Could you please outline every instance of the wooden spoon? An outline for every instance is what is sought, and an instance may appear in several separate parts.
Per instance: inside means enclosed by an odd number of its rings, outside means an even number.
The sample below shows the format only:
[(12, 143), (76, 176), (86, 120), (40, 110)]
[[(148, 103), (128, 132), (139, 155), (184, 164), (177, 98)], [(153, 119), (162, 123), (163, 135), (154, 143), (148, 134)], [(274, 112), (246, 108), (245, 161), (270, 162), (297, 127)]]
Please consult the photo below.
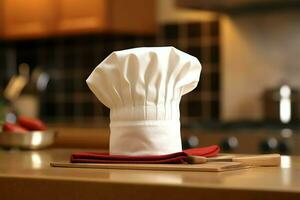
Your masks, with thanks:
[(187, 162), (191, 164), (200, 164), (208, 162), (221, 162), (219, 161), (226, 162), (238, 162), (245, 165), (256, 166), (279, 166), (280, 164), (281, 159), (280, 154), (265, 154), (261, 155), (257, 155), (243, 156), (238, 157), (230, 156), (221, 156), (208, 158), (200, 156), (190, 156), (187, 158)]

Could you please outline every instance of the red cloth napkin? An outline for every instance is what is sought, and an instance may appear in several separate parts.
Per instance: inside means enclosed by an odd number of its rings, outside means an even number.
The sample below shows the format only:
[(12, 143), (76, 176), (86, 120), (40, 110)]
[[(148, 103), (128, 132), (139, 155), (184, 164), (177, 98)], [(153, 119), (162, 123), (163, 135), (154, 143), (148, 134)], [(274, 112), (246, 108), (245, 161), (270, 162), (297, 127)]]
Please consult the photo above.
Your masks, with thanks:
[(187, 156), (202, 156), (209, 157), (216, 156), (220, 149), (216, 144), (212, 146), (197, 148), (188, 149), (181, 152), (174, 153), (170, 154), (161, 155), (139, 156), (135, 156), (113, 155), (109, 155), (108, 153), (86, 152), (79, 152), (71, 154), (71, 162), (74, 163), (121, 163), (126, 164), (124, 163), (141, 164), (152, 164), (179, 163), (185, 163)]

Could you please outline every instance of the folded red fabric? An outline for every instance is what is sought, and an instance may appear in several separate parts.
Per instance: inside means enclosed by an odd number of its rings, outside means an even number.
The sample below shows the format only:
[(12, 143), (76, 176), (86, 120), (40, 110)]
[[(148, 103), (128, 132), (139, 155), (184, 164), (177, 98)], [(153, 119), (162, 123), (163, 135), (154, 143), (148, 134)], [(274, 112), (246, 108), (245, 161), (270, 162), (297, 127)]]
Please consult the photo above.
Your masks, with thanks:
[(74, 163), (117, 163), (148, 164), (153, 164), (180, 163), (185, 163), (187, 156), (202, 156), (209, 157), (216, 156), (220, 150), (219, 146), (213, 144), (212, 146), (197, 148), (188, 149), (181, 152), (174, 153), (170, 154), (161, 155), (139, 156), (112, 155), (107, 154), (109, 153), (86, 152), (79, 152), (71, 154), (71, 162)]

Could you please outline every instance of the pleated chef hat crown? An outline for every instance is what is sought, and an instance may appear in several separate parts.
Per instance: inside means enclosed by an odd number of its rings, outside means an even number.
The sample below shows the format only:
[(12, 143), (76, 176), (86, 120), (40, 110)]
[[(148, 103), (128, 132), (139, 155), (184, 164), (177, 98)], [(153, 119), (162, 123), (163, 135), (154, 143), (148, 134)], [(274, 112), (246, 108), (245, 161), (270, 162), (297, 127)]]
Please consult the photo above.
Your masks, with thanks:
[(88, 86), (100, 101), (106, 106), (110, 108), (110, 155), (159, 155), (172, 153), (182, 151), (180, 129), (180, 119), (179, 104), (182, 96), (192, 90), (196, 87), (200, 77), (201, 65), (198, 59), (173, 47), (143, 47), (113, 52), (95, 68), (87, 80)]

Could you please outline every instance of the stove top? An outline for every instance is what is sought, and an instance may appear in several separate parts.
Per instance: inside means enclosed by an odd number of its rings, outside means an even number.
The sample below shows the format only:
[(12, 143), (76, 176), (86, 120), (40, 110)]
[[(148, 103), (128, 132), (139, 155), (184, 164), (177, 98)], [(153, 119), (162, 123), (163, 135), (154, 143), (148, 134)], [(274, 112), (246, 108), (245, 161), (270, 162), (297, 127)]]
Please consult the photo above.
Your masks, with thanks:
[(183, 128), (192, 129), (199, 129), (220, 130), (238, 130), (242, 129), (253, 130), (261, 129), (272, 130), (280, 130), (285, 129), (300, 130), (300, 122), (293, 122), (286, 124), (285, 124), (278, 122), (258, 121), (244, 121), (230, 122), (210, 121), (204, 121), (206, 122), (192, 123), (186, 124), (186, 123), (182, 125)]

